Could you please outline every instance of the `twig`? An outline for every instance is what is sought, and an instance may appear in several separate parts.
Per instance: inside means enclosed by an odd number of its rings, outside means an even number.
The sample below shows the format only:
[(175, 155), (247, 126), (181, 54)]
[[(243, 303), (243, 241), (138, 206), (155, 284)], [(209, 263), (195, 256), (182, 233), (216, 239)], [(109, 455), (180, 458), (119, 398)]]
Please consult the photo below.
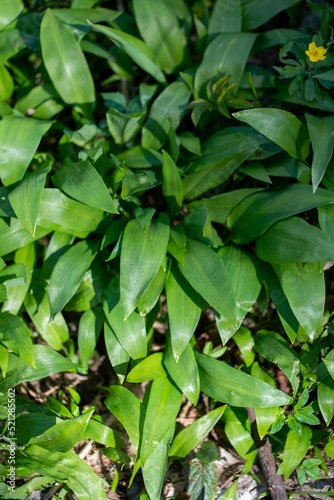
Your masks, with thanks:
[(288, 500), (287, 493), (284, 484), (282, 476), (278, 475), (276, 471), (276, 467), (274, 455), (273, 455), (270, 442), (268, 438), (261, 440), (259, 436), (256, 424), (254, 409), (250, 408), (248, 410), (248, 414), (251, 425), (254, 440), (258, 453), (259, 461), (271, 494), (272, 500)]

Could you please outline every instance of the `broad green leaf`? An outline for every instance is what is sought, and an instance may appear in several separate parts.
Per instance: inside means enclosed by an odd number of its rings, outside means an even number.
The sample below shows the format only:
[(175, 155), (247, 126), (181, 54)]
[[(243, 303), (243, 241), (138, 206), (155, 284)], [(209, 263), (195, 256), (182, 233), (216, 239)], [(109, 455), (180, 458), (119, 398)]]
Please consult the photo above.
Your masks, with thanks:
[(99, 337), (102, 326), (104, 317), (102, 311), (98, 311), (93, 309), (87, 309), (82, 315), (79, 322), (78, 331), (78, 346), (80, 354), (80, 360), (84, 366), (88, 367), (88, 363), (94, 352), (96, 345), (97, 341)]
[(124, 311), (124, 316), (126, 319), (138, 305), (142, 296), (158, 272), (163, 260), (166, 255), (170, 229), (168, 224), (163, 219), (151, 221), (146, 230), (143, 230), (138, 219), (132, 219), (127, 225), (125, 229), (122, 244), (122, 248), (120, 266), (120, 288), (121, 300)]
[(34, 155), (42, 137), (51, 127), (52, 122), (44, 122), (29, 118), (14, 115), (10, 115), (4, 117), (0, 122), (0, 177), (5, 187), (22, 179)]
[(6, 378), (2, 380), (0, 378), (0, 392), (5, 392), (10, 388), (14, 387), (23, 382), (42, 379), (43, 378), (59, 372), (75, 370), (77, 366), (52, 349), (43, 345), (34, 345), (33, 350), (34, 360), (36, 368), (34, 368), (23, 360), (11, 353), (9, 355), (8, 371)]
[(254, 338), (249, 329), (241, 325), (237, 332), (233, 336), (233, 340), (237, 345), (240, 350), (243, 359), (247, 368), (251, 366), (255, 360), (254, 345)]
[(141, 402), (131, 391), (121, 386), (111, 386), (109, 390), (109, 394), (104, 403), (108, 409), (122, 424), (128, 434), (135, 451), (138, 449), (140, 433), (139, 426), (140, 422)]
[(222, 259), (211, 249), (203, 244), (192, 240), (188, 240), (183, 265), (179, 264), (178, 265), (181, 272), (190, 284), (220, 315), (225, 317), (230, 323), (231, 327), (234, 327), (235, 321), (235, 299), (231, 280)]
[(227, 224), (226, 223), (227, 218), (233, 209), (242, 201), (250, 195), (263, 190), (260, 188), (243, 188), (245, 189), (240, 189), (221, 194), (207, 198), (204, 198), (197, 201), (192, 202), (189, 204), (190, 208), (197, 208), (203, 206), (207, 207), (208, 211), (208, 215), (211, 221), (223, 224)]
[(32, 272), (34, 267), (36, 256), (35, 244), (31, 243), (20, 248), (15, 252), (14, 261), (15, 263), (24, 265), (26, 270), (26, 278), (25, 283), (21, 284), (14, 284), (12, 287), (8, 281), (6, 287), (6, 292), (7, 296), (6, 301), (3, 306), (2, 311), (7, 311), (13, 314), (17, 314), (19, 311), (22, 305), (27, 292), (30, 286), (32, 276)]
[(166, 377), (166, 372), (162, 364), (163, 352), (158, 352), (150, 355), (137, 364), (130, 372), (127, 377), (127, 381), (134, 383), (139, 383), (153, 380), (159, 377)]
[(328, 442), (325, 447), (325, 451), (328, 456), (332, 458), (334, 458), (334, 440), (332, 440)]
[(324, 365), (327, 373), (325, 375), (320, 381), (317, 390), (318, 401), (321, 413), (328, 427), (334, 415), (334, 407), (333, 403), (334, 395), (334, 370), (330, 374), (330, 365), (325, 365), (325, 360), (330, 362), (334, 362), (334, 349), (332, 349), (326, 356), (324, 360)]
[(259, 109), (251, 109), (238, 112), (232, 114), (235, 118), (244, 122), (251, 126), (267, 137), (287, 152), (290, 156), (304, 160), (308, 156), (309, 148), (309, 140), (306, 127), (295, 115), (285, 110), (269, 108), (263, 108)]
[(57, 231), (65, 232), (82, 238), (96, 229), (103, 216), (103, 212), (101, 210), (85, 205), (74, 200), (62, 193), (57, 189), (50, 189), (48, 188), (43, 190), (43, 195), (38, 220), (38, 225), (50, 229)]
[(291, 430), (289, 431), (285, 445), (283, 455), (283, 459), (282, 463), (280, 467), (286, 480), (291, 474), (298, 466), (304, 458), (311, 444), (312, 431), (311, 428), (305, 425), (301, 425), (301, 435)]
[(1, 4), (0, 19), (0, 30), (6, 26), (16, 19), (24, 8), (24, 6), (21, 0), (2, 0)]
[(172, 217), (175, 217), (178, 213), (182, 205), (183, 201), (183, 187), (181, 179), (180, 173), (176, 165), (170, 156), (163, 150), (163, 166), (162, 173), (163, 177), (162, 186), (164, 197), (168, 205), (169, 211)]
[(277, 419), (281, 412), (280, 407), (273, 407), (269, 408), (255, 408), (254, 410), (256, 419), (256, 423), (259, 436), (261, 440), (264, 438), (272, 425)]
[(7, 347), (6, 347), (0, 343), (0, 372), (4, 378), (6, 377), (7, 369), (8, 369), (9, 353)]
[(62, 310), (78, 288), (85, 273), (90, 266), (96, 254), (96, 245), (87, 240), (75, 244), (71, 247), (59, 258), (54, 267), (47, 287), (47, 291), (50, 303), (50, 319), (53, 320), (56, 314)]
[(30, 439), (28, 445), (36, 445), (45, 449), (51, 452), (56, 452), (65, 453), (71, 450), (79, 440), (81, 440), (86, 429), (89, 421), (94, 411), (94, 409), (83, 412), (83, 414), (78, 417), (62, 421), (51, 427), (39, 435)]
[(149, 115), (142, 132), (142, 147), (156, 150), (158, 150), (167, 142), (171, 126), (174, 132), (179, 125), (182, 118), (185, 114), (186, 110), (191, 94), (189, 89), (183, 82), (175, 81), (163, 90), (153, 103)]
[(12, 77), (5, 65), (0, 63), (0, 98), (4, 100), (4, 101), (8, 100), (11, 96), (14, 90), (14, 82)]
[(256, 334), (255, 341), (255, 348), (258, 353), (266, 359), (278, 366), (285, 374), (290, 382), (293, 389), (293, 396), (295, 397), (299, 387), (300, 379), (300, 364), (298, 356), (285, 340), (276, 332), (265, 330), (261, 330)]
[[(44, 413), (38, 413), (38, 409), (34, 408), (31, 408), (31, 413), (25, 413), (17, 415), (15, 434), (15, 436), (20, 444), (22, 443), (27, 444), (31, 438), (39, 435), (56, 424), (62, 420), (55, 414), (50, 414), (43, 407)], [(29, 411), (28, 409), (25, 411)]]
[(105, 294), (104, 305), (104, 311), (108, 322), (118, 341), (132, 359), (140, 359), (145, 357), (147, 353), (147, 345), (145, 319), (138, 312), (133, 311), (124, 320), (124, 311), (121, 303), (119, 289), (119, 283), (117, 279), (113, 279)]
[(94, 82), (89, 68), (79, 43), (66, 24), (61, 21), (50, 9), (47, 9), (43, 17), (41, 28), (40, 39), (43, 61), (51, 80), (57, 91), (65, 103), (70, 104), (84, 104), (93, 106), (95, 102), (95, 93)]
[(21, 317), (6, 312), (0, 313), (0, 342), (20, 357), (24, 361), (30, 364), (34, 369), (36, 366), (34, 359), (34, 353), (33, 344), (30, 331), (23, 321)]
[(210, 35), (215, 36), (221, 33), (237, 33), (241, 31), (242, 23), (242, 17), (241, 0), (237, 0), (232, 2), (227, 2), (224, 0), (217, 0), (214, 4), (209, 23), (208, 32)]
[[(110, 22), (114, 20), (121, 15), (121, 12), (107, 8), (89, 8), (94, 6), (89, 4), (89, 0), (80, 0), (77, 7), (74, 7), (72, 1), (71, 8), (67, 9), (67, 8), (52, 9), (53, 14), (54, 14), (65, 23), (73, 25), (77, 25), (82, 24), (86, 26), (88, 18), (92, 23), (97, 22), (106, 21)], [(90, 4), (95, 4), (98, 2), (90, 0)]]
[(177, 362), (186, 348), (191, 338), (200, 319), (201, 309), (192, 299), (184, 288), (180, 284), (177, 279), (178, 274), (176, 269), (173, 266), (169, 273), (166, 283), (166, 292), (169, 324), (170, 336), (173, 354), (173, 356)]
[(334, 141), (334, 119), (332, 116), (319, 118), (315, 116), (306, 113), (306, 117), (308, 129), (310, 136), (313, 151), (312, 170), (312, 181), (313, 191), (315, 192), (322, 179), (333, 153)]
[(276, 2), (274, 3), (270, 0), (241, 0), (242, 5), (243, 27), (243, 31), (250, 31), (255, 29), (265, 23), (277, 14), (283, 10), (285, 10), (295, 5), (300, 0), (280, 0), (280, 2)]
[(54, 184), (68, 195), (84, 204), (94, 207), (107, 212), (118, 213), (107, 187), (97, 171), (88, 160), (79, 162), (71, 162), (67, 160), (66, 164), (60, 168), (53, 177)]
[(179, 457), (184, 458), (189, 453), (206, 437), (222, 416), (226, 408), (226, 404), (217, 408), (200, 418), (187, 427), (181, 430), (174, 439), (169, 452), (169, 456), (174, 457)]
[(193, 161), (183, 182), (184, 190), (184, 197), (187, 199), (192, 199), (209, 190), (218, 186), (227, 180), (242, 163), (248, 158), (266, 141), (265, 137), (259, 134), (255, 134), (235, 132), (223, 133), (218, 132), (211, 137), (204, 143), (201, 156)]
[(171, 341), (168, 336), (165, 352), (164, 350), (163, 364), (168, 374), (175, 384), (195, 407), (198, 402), (200, 391), (200, 383), (197, 363), (192, 346), (188, 344), (177, 361), (174, 356), (172, 350)]
[(0, 220), (0, 256), (6, 255), (27, 245), (41, 238), (50, 232), (50, 230), (41, 227), (37, 227), (35, 236), (31, 236), (31, 234), (22, 226), (21, 222), (17, 219), (10, 219), (9, 224), (2, 217)]
[(305, 331), (309, 338), (313, 339), (316, 332), (322, 325), (322, 320), (325, 304), (325, 285), (323, 267), (321, 264), (310, 262), (305, 264), (301, 263), (275, 264), (273, 266), (280, 282), (284, 293), (296, 318)]
[(47, 174), (51, 171), (51, 165), (47, 165), (26, 176), (18, 185), (14, 190), (10, 192), (8, 198), (16, 215), (26, 229), (35, 237), (35, 234), (40, 204)]
[(250, 471), (257, 454), (253, 438), (252, 438), (250, 425), (247, 413), (244, 408), (239, 408), (227, 407), (222, 418), (225, 423), (224, 429), (226, 436), (236, 451), (246, 462), (242, 470), (243, 473), (251, 472)]
[[(169, 443), (174, 435), (175, 422), (182, 400), (182, 394), (170, 380), (166, 376), (157, 378), (152, 383), (145, 395), (146, 409), (143, 425), (141, 446), (140, 451), (140, 458), (143, 466), (159, 444), (168, 436)], [(168, 450), (166, 446), (165, 452), (168, 456)]]
[(328, 239), (327, 234), (314, 226), (312, 226), (302, 219), (295, 217), (291, 217), (277, 222), (270, 227), (266, 233), (257, 240), (257, 255), (262, 259), (268, 262), (280, 264), (290, 262), (319, 262), (330, 261), (334, 259), (334, 250), (333, 245)]
[(258, 297), (261, 287), (261, 280), (258, 275), (258, 271), (254, 264), (253, 260), (244, 252), (233, 246), (228, 246), (222, 248), (219, 252), (230, 278), (236, 302), (235, 311), (235, 316), (232, 329), (230, 322), (222, 315), (216, 315), (216, 322), (223, 344), (225, 344), (234, 334), (241, 325), (244, 318), (251, 308)]
[[(22, 467), (31, 471), (31, 475), (35, 473), (46, 475), (57, 481), (66, 482), (67, 486), (73, 491), (78, 500), (91, 500), (91, 498), (106, 499), (106, 495), (101, 478), (93, 471), (91, 467), (82, 460), (75, 452), (71, 451), (65, 453), (50, 451), (36, 445), (31, 445), (25, 449), (24, 456), (20, 456), (16, 463), (18, 470)], [(89, 484), (89, 491), (86, 485)]]
[(122, 50), (140, 67), (149, 74), (155, 78), (158, 82), (162, 83), (166, 82), (165, 76), (155, 62), (155, 56), (151, 49), (143, 41), (128, 33), (123, 32), (119, 30), (96, 24), (91, 26), (93, 30), (104, 35), (114, 42), (116, 46)]
[(190, 461), (189, 480), (189, 485), (187, 491), (187, 493), (191, 498), (196, 499), (200, 498), (204, 500), (210, 500), (215, 497), (217, 488), (218, 478), (218, 470), (215, 461), (219, 460), (219, 453), (215, 445), (211, 441), (207, 441), (202, 444), (200, 450), (196, 453), (196, 458)]
[(251, 194), (242, 201), (235, 208), (230, 214), (227, 220), (228, 227), (232, 230), (232, 237), (234, 242), (239, 244), (251, 241), (262, 235), (273, 223), (288, 217), (311, 209), (323, 205), (332, 204), (334, 200), (331, 192), (320, 188), (313, 194), (311, 186), (302, 184), (295, 184), (275, 192), (263, 192)]
[(201, 97), (206, 98), (206, 87), (210, 80), (216, 80), (218, 76), (231, 75), (229, 84), (236, 83), (238, 86), (242, 77), (246, 62), (253, 44), (258, 34), (250, 33), (222, 33), (216, 37), (208, 46), (205, 52), (202, 60), (196, 72), (194, 82), (194, 95), (195, 99)]
[(169, 444), (172, 438), (172, 431), (170, 431), (158, 442), (156, 444), (145, 462), (142, 466), (142, 471), (144, 483), (148, 494), (147, 498), (157, 499), (161, 498), (161, 494), (168, 463), (168, 454)]
[(234, 481), (231, 486), (229, 486), (225, 492), (219, 497), (220, 499), (221, 500), (237, 500), (237, 481)]
[(91, 439), (103, 445), (116, 448), (117, 447), (121, 447), (122, 443), (120, 438), (115, 430), (102, 423), (98, 421), (93, 418), (92, 417), (89, 421), (87, 426), (83, 433), (83, 434), (86, 439)]
[(108, 357), (113, 368), (120, 382), (123, 383), (128, 369), (128, 364), (130, 359), (129, 355), (122, 345), (118, 340), (115, 334), (106, 322), (104, 325), (104, 338)]
[(162, 0), (155, 0), (154, 4), (149, 0), (134, 0), (133, 4), (135, 20), (142, 38), (155, 55), (155, 61), (159, 67), (168, 73), (172, 73), (183, 62), (185, 49), (187, 42), (185, 35), (179, 26), (179, 22), (174, 8), (169, 3)]
[(43, 293), (42, 297), (35, 297), (32, 289), (25, 297), (24, 303), (26, 310), (36, 329), (41, 336), (54, 350), (59, 350), (63, 349), (63, 345), (69, 338), (69, 333), (66, 321), (60, 312), (57, 313), (52, 321), (50, 321), (50, 307), (48, 295)]
[(271, 407), (284, 405), (291, 403), (291, 398), (287, 395), (279, 390), (272, 387), (266, 383), (241, 371), (236, 369), (221, 361), (216, 360), (211, 357), (195, 353), (199, 368), (201, 386), (201, 390), (209, 396), (217, 400), (234, 406), (247, 407)]
[(125, 114), (114, 108), (110, 108), (106, 114), (108, 129), (116, 144), (124, 144), (132, 140), (136, 135), (139, 131), (145, 119), (146, 115), (146, 109), (140, 112), (136, 112)]
[(142, 296), (138, 304), (138, 310), (142, 316), (146, 316), (153, 308), (159, 300), (161, 293), (165, 284), (168, 273), (168, 268), (161, 266), (158, 271), (156, 275), (146, 289)]

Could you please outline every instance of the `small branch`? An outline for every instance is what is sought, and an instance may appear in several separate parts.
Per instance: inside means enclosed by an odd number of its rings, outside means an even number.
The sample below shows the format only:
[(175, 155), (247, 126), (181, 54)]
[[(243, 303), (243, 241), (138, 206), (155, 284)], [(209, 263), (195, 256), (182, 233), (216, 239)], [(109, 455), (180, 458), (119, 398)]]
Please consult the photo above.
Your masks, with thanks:
[(259, 461), (267, 483), (269, 490), (271, 494), (272, 500), (288, 500), (288, 496), (284, 484), (282, 476), (278, 475), (276, 471), (276, 467), (275, 458), (272, 451), (270, 442), (268, 438), (261, 440), (259, 436), (256, 424), (254, 409), (248, 408), (248, 414), (251, 425), (253, 438), (258, 452)]

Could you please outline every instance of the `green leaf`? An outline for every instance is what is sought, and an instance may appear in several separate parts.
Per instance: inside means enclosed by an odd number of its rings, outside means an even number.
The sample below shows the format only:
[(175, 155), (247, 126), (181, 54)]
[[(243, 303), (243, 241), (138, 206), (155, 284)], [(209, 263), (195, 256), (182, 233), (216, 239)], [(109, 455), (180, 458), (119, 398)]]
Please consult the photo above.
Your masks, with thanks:
[(195, 406), (197, 405), (200, 393), (200, 383), (197, 363), (195, 357), (193, 349), (189, 343), (177, 361), (176, 360), (173, 355), (170, 338), (168, 336), (165, 352), (164, 350), (163, 364), (168, 374), (175, 384), (183, 393), (191, 403)]
[(50, 9), (47, 9), (43, 17), (41, 28), (40, 39), (43, 61), (51, 80), (57, 91), (65, 103), (70, 104), (84, 104), (93, 106), (95, 102), (95, 93), (94, 82), (89, 68), (79, 43), (66, 24), (61, 21)]
[[(56, 314), (61, 311), (70, 299), (76, 292), (85, 273), (90, 266), (96, 254), (96, 245), (87, 240), (78, 243), (69, 248), (65, 253), (60, 256), (53, 269), (47, 288), (50, 304), (50, 319), (53, 320)], [(64, 278), (66, 275), (66, 281)]]
[(132, 59), (140, 67), (149, 74), (155, 78), (158, 82), (162, 83), (166, 82), (165, 76), (155, 62), (155, 56), (151, 49), (141, 40), (132, 35), (119, 30), (96, 24), (95, 25), (91, 25), (93, 30), (106, 36), (111, 40)]
[(33, 294), (32, 291), (26, 295), (24, 302), (26, 310), (36, 329), (41, 336), (53, 349), (58, 350), (63, 349), (63, 345), (69, 338), (69, 333), (66, 321), (60, 312), (57, 313), (52, 321), (50, 321), (50, 305), (47, 293), (43, 294), (42, 297)]
[(184, 265), (178, 264), (180, 271), (195, 290), (222, 316), (234, 327), (235, 317), (235, 299), (231, 280), (222, 259), (211, 249), (203, 244), (192, 240), (188, 240), (187, 247), (184, 258)]
[(332, 243), (328, 241), (328, 235), (316, 227), (312, 226), (302, 219), (295, 217), (290, 217), (274, 224), (268, 229), (266, 233), (257, 240), (257, 255), (262, 259), (268, 262), (280, 264), (290, 262), (319, 262), (330, 261), (334, 259), (334, 251)]
[(245, 362), (246, 368), (250, 367), (253, 363), (255, 359), (254, 348), (254, 339), (249, 329), (243, 326), (242, 325), (234, 335), (233, 339), (237, 345), (241, 352), (241, 355)]
[(146, 289), (141, 298), (138, 304), (138, 310), (142, 316), (146, 315), (151, 311), (158, 301), (160, 297), (162, 291), (165, 284), (168, 273), (168, 269), (167, 266), (161, 266), (158, 271), (156, 275)]
[(196, 72), (194, 82), (194, 95), (195, 99), (201, 97), (206, 98), (206, 87), (210, 80), (215, 80), (218, 76), (231, 75), (229, 82), (230, 84), (235, 83), (239, 84), (241, 80), (246, 62), (253, 44), (258, 34), (250, 33), (222, 33), (216, 37), (208, 46), (205, 52), (202, 60)]
[(218, 132), (203, 144), (202, 155), (193, 161), (183, 182), (184, 188), (184, 197), (187, 199), (192, 199), (209, 190), (218, 186), (227, 180), (242, 163), (253, 154), (266, 139), (259, 134), (252, 134), (248, 133), (242, 134), (238, 132), (226, 132), (222, 133)]
[(80, 354), (80, 359), (83, 365), (87, 368), (90, 359), (94, 352), (96, 345), (97, 341), (99, 337), (102, 326), (104, 317), (102, 311), (98, 311), (93, 309), (87, 309), (82, 315), (79, 322), (78, 331), (78, 346)]
[(168, 463), (168, 453), (169, 443), (171, 440), (171, 433), (167, 433), (159, 442), (157, 442), (144, 464), (142, 466), (142, 471), (144, 483), (147, 491), (147, 499), (151, 498), (156, 499), (161, 498), (161, 495)]
[(308, 129), (310, 135), (313, 152), (312, 169), (312, 181), (313, 191), (315, 192), (323, 177), (333, 153), (334, 141), (334, 119), (332, 116), (319, 118), (315, 116), (305, 113)]
[(224, 344), (231, 338), (241, 325), (244, 318), (251, 308), (258, 297), (261, 287), (261, 281), (258, 275), (258, 271), (254, 264), (253, 260), (244, 252), (232, 246), (228, 246), (221, 249), (219, 253), (223, 261), (230, 278), (236, 303), (235, 310), (235, 315), (232, 327), (229, 321), (222, 315), (216, 316), (216, 322), (223, 344)]
[[(325, 368), (325, 373), (324, 378), (320, 377), (320, 382), (317, 389), (318, 401), (321, 413), (325, 421), (327, 426), (331, 424), (330, 423), (334, 415), (334, 408), (333, 404), (334, 392), (334, 369), (331, 371), (331, 365), (334, 360), (334, 348), (326, 355), (323, 365)], [(325, 365), (325, 360), (330, 362), (330, 364)], [(322, 368), (321, 364), (318, 369)]]
[(75, 370), (77, 366), (52, 349), (43, 345), (33, 345), (33, 351), (34, 361), (36, 368), (34, 368), (23, 360), (11, 353), (9, 355), (8, 371), (5, 379), (0, 380), (0, 392), (5, 392), (9, 389), (23, 382), (42, 379), (43, 378), (59, 372)]
[(124, 382), (128, 367), (130, 356), (118, 340), (115, 334), (106, 322), (104, 325), (104, 338), (108, 357), (113, 368), (121, 384)]
[(206, 437), (222, 416), (226, 408), (226, 404), (213, 410), (195, 421), (190, 425), (179, 432), (173, 441), (169, 452), (169, 456), (183, 458), (195, 448)]
[(118, 341), (132, 359), (140, 359), (145, 357), (147, 353), (147, 345), (145, 319), (138, 312), (134, 311), (124, 319), (124, 311), (120, 300), (119, 283), (117, 279), (113, 279), (109, 285), (108, 289), (105, 293), (104, 306), (104, 311), (108, 322)]
[(195, 353), (199, 369), (201, 385), (201, 390), (209, 396), (217, 400), (234, 406), (247, 407), (272, 407), (288, 404), (292, 401), (289, 396), (277, 389), (273, 388), (266, 383), (241, 371), (236, 369), (221, 361), (216, 360), (211, 357)]
[(275, 364), (284, 372), (290, 382), (293, 389), (293, 395), (295, 397), (299, 387), (300, 379), (300, 363), (297, 354), (281, 336), (275, 332), (266, 330), (261, 330), (256, 334), (255, 341), (255, 348), (258, 353), (266, 359)]
[(221, 33), (237, 33), (241, 31), (242, 23), (242, 19), (241, 0), (229, 3), (223, 0), (217, 0), (214, 4), (209, 23), (208, 32), (210, 35), (215, 36)]
[(183, 186), (180, 174), (178, 169), (171, 157), (163, 150), (163, 163), (162, 176), (163, 174), (162, 188), (164, 196), (169, 208), (169, 211), (172, 217), (176, 216), (180, 209), (182, 205), (183, 201)]
[(7, 186), (16, 182), (22, 179), (34, 155), (43, 135), (48, 131), (53, 122), (43, 122), (30, 118), (13, 115), (9, 115), (4, 117), (0, 122), (0, 174), (3, 184)]
[(110, 412), (114, 414), (117, 419), (121, 422), (127, 433), (136, 452), (138, 448), (140, 432), (139, 427), (141, 407), (141, 402), (131, 391), (121, 386), (111, 386), (109, 390), (109, 395), (104, 403)]
[(293, 0), (281, 0), (278, 2), (273, 4), (271, 0), (241, 0), (242, 5), (243, 25), (243, 31), (251, 31), (257, 28), (269, 20), (277, 14), (283, 10), (285, 10), (295, 5), (299, 1)]
[(51, 165), (47, 165), (29, 174), (25, 177), (14, 190), (10, 192), (8, 198), (13, 209), (16, 215), (26, 229), (35, 237), (35, 234), (39, 210), (42, 198), (43, 189), (44, 187), (47, 174), (51, 171)]
[(49, 428), (41, 434), (30, 439), (28, 445), (36, 445), (45, 449), (51, 452), (56, 452), (65, 453), (71, 450), (79, 440), (81, 440), (86, 429), (89, 421), (94, 411), (94, 409), (83, 412), (83, 414), (76, 418), (62, 421)]
[(43, 227), (57, 231), (65, 232), (82, 238), (96, 229), (103, 216), (103, 212), (101, 210), (85, 205), (74, 200), (62, 193), (57, 189), (44, 189), (38, 220), (38, 224)]
[[(75, 452), (71, 451), (64, 453), (54, 451), (50, 452), (47, 450), (36, 445), (31, 445), (24, 450), (25, 456), (18, 459), (16, 463), (18, 470), (23, 467), (25, 471), (27, 467), (31, 472), (30, 476), (35, 473), (46, 475), (57, 481), (66, 482), (67, 486), (73, 491), (78, 500), (89, 500), (93, 497), (98, 498), (102, 500), (106, 499), (106, 495), (101, 478), (93, 471), (91, 467), (82, 460)], [(87, 484), (89, 484), (89, 492), (87, 489)]]
[(134, 383), (139, 383), (154, 380), (155, 378), (164, 377), (166, 376), (166, 372), (162, 364), (163, 352), (158, 352), (148, 356), (136, 365), (130, 372), (127, 377), (127, 381)]
[(255, 408), (254, 410), (256, 419), (256, 423), (259, 436), (261, 440), (265, 437), (268, 432), (270, 428), (277, 420), (277, 419), (281, 413), (280, 407), (272, 407), (270, 408)]
[(245, 122), (260, 132), (282, 148), (283, 150), (287, 151), (290, 156), (304, 160), (307, 156), (309, 151), (309, 140), (306, 127), (296, 116), (291, 113), (281, 109), (265, 108), (255, 109), (246, 110), (234, 113), (233, 116), (237, 119)]
[(116, 144), (124, 144), (128, 142), (134, 138), (139, 131), (145, 119), (146, 115), (146, 110), (139, 112), (125, 114), (114, 108), (110, 108), (106, 114), (108, 129)]
[(62, 166), (53, 177), (54, 184), (68, 195), (84, 204), (91, 206), (110, 213), (118, 213), (107, 187), (97, 171), (89, 161), (73, 162), (67, 160), (65, 165)]
[(152, 104), (148, 119), (142, 131), (142, 147), (158, 150), (167, 142), (171, 126), (174, 132), (179, 125), (183, 116), (185, 115), (186, 110), (191, 94), (190, 90), (184, 82), (174, 81), (163, 90)]
[(224, 429), (226, 436), (236, 451), (246, 462), (242, 470), (243, 473), (251, 472), (250, 471), (257, 454), (255, 447), (254, 441), (251, 435), (251, 429), (247, 413), (244, 408), (239, 408), (227, 407), (222, 418), (225, 423)]
[(86, 439), (91, 439), (97, 442), (106, 446), (115, 447), (121, 447), (121, 440), (116, 431), (104, 424), (98, 421), (93, 418), (92, 417), (89, 421), (87, 426), (83, 433), (83, 434)]
[(163, 260), (166, 255), (170, 229), (166, 221), (162, 219), (155, 221), (151, 221), (146, 230), (141, 227), (140, 222), (136, 219), (132, 219), (127, 225), (125, 229), (122, 244), (122, 248), (120, 266), (120, 288), (121, 300), (124, 311), (125, 319), (138, 305), (142, 296), (158, 272)]
[(316, 332), (322, 325), (322, 320), (325, 304), (325, 285), (323, 267), (321, 264), (310, 262), (305, 264), (299, 263), (277, 264), (273, 265), (275, 271), (280, 281), (284, 293), (296, 318), (305, 331), (309, 338), (313, 339)]
[(168, 73), (172, 73), (183, 62), (185, 49), (187, 42), (186, 38), (183, 32), (180, 28), (175, 8), (168, 3), (161, 0), (155, 0), (154, 5), (148, 0), (134, 0), (133, 4), (135, 20), (142, 37), (155, 56), (155, 61), (159, 67)]
[(181, 355), (187, 346), (191, 338), (200, 319), (201, 309), (192, 299), (184, 288), (177, 279), (178, 273), (176, 268), (172, 266), (166, 282), (166, 292), (168, 312), (170, 336), (173, 354), (176, 361), (178, 361)]
[[(170, 380), (166, 376), (157, 378), (152, 383), (145, 395), (146, 409), (143, 425), (141, 446), (140, 451), (140, 459), (143, 466), (155, 450), (157, 446), (167, 438), (170, 443), (174, 433), (176, 417), (179, 411), (182, 400), (182, 394)], [(167, 446), (164, 453), (168, 454)]]
[(190, 462), (189, 483), (187, 493), (192, 499), (196, 500), (200, 498), (204, 500), (211, 500), (215, 496), (217, 487), (218, 475), (217, 467), (214, 460), (219, 460), (219, 455), (215, 445), (211, 442), (203, 442), (201, 449), (197, 452), (197, 457)]
[(24, 6), (21, 0), (3, 0), (2, 3), (1, 7), (0, 22), (0, 29), (4, 28), (6, 26), (16, 19), (24, 8)]
[(311, 209), (317, 207), (333, 203), (332, 193), (324, 189), (318, 188), (314, 195), (311, 186), (303, 184), (294, 184), (286, 188), (275, 192), (263, 192), (251, 194), (239, 203), (231, 213), (227, 220), (228, 227), (232, 229), (232, 237), (234, 242), (239, 244), (251, 241), (262, 235), (273, 223), (288, 217)]
[(301, 425), (301, 435), (291, 430), (289, 431), (285, 445), (284, 450), (282, 463), (280, 467), (282, 470), (285, 479), (289, 477), (291, 474), (298, 466), (304, 458), (311, 444), (312, 431), (309, 427), (305, 425)]
[(30, 332), (28, 328), (20, 317), (11, 314), (7, 312), (0, 313), (0, 342), (20, 357), (24, 361), (29, 364), (34, 368), (36, 367), (34, 359), (34, 350)]

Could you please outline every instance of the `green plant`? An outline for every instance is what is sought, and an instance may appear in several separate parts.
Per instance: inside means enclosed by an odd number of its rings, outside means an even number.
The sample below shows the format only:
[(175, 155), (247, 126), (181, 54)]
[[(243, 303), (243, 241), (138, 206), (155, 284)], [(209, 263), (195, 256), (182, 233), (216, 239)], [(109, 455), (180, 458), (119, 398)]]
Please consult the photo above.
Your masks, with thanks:
[[(223, 427), (225, 437), (244, 462), (243, 473), (249, 473), (263, 446), (281, 460), (280, 469), (285, 479), (297, 471), (300, 483), (318, 474), (319, 460), (333, 456), (331, 424), (334, 413), (334, 340), (330, 298), (334, 241), (333, 106), (329, 84), (316, 71), (332, 64), (331, 39), (323, 34), (312, 39), (318, 47), (326, 40), (326, 58), (306, 68), (305, 40), (311, 41), (314, 34), (300, 29), (296, 19), (311, 11), (330, 34), (334, 18), (333, 9), (314, 2), (253, 0), (203, 2), (154, 0), (123, 2), (123, 11), (101, 7), (99, 0), (39, 3), (14, 0), (5, 3), (0, 21), (0, 179), (0, 370), (0, 412), (3, 420), (1, 450), (5, 457), (0, 488), (3, 498), (13, 498), (11, 458), (15, 458), (16, 498), (59, 483), (58, 497), (74, 494), (77, 499), (106, 498), (106, 489), (117, 489), (121, 467), (129, 467), (128, 488), (141, 468), (147, 499), (159, 499), (171, 460), (184, 460), (198, 448), (189, 487), (194, 497), (214, 495), (216, 453), (209, 458), (204, 454), (214, 446), (204, 440), (216, 425)], [(102, 351), (113, 369), (112, 383), (107, 376), (93, 387), (104, 399), (103, 409), (95, 408), (67, 380), (41, 403), (19, 393), (26, 384), (62, 373), (92, 377), (92, 364)], [(93, 441), (117, 467), (111, 482), (101, 477), (75, 452), (79, 442)], [(266, 53), (286, 43), (283, 62), (300, 70), (292, 89), (277, 74)], [(197, 420), (176, 433), (176, 420), (185, 399), (200, 411)], [(128, 455), (118, 432), (101, 417), (108, 413), (119, 419), (133, 447)], [(267, 22), (286, 9), (290, 16), (290, 28), (268, 29)], [(147, 388), (141, 399), (134, 393), (137, 383)], [(199, 404), (203, 394), (210, 400), (206, 412)], [(270, 486), (280, 479), (272, 472), (266, 478)], [(215, 333), (204, 340), (201, 334), (206, 327)], [(300, 63), (285, 60), (289, 50)], [(290, 79), (292, 68), (284, 68), (280, 73)], [(328, 92), (307, 81), (318, 81)]]

